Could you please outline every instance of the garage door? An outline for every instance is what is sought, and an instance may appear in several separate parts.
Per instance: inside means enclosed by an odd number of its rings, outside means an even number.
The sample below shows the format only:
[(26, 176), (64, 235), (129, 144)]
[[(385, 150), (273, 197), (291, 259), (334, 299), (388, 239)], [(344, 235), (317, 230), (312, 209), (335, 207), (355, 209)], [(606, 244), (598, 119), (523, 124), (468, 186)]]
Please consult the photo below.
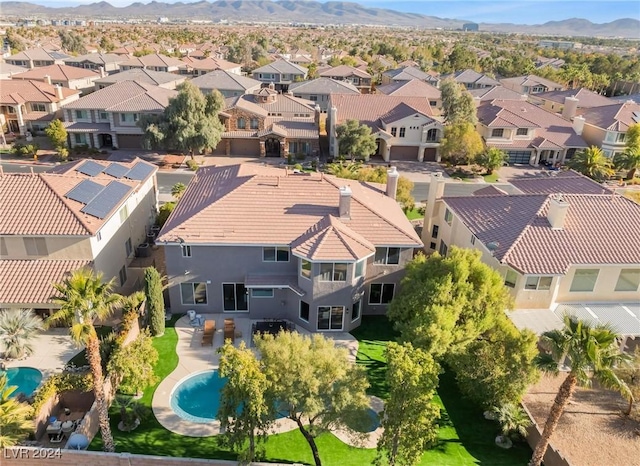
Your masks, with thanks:
[(142, 149), (142, 135), (121, 135), (117, 135), (118, 147), (122, 149)]
[(507, 156), (508, 154), (510, 164), (529, 164), (530, 160), (531, 152), (529, 151), (507, 151)]
[(212, 152), (212, 155), (226, 155), (226, 141), (225, 139), (221, 139), (221, 140), (217, 146)]
[(390, 160), (411, 160), (415, 161), (418, 157), (418, 152), (419, 148), (414, 146), (392, 146), (390, 153)]
[(427, 161), (431, 162), (435, 162), (436, 160), (436, 155), (437, 149), (435, 148), (425, 148), (424, 151), (424, 157), (423, 161), (427, 162)]
[(231, 155), (238, 156), (253, 156), (258, 157), (260, 154), (260, 149), (259, 140), (255, 139), (232, 139), (231, 142)]

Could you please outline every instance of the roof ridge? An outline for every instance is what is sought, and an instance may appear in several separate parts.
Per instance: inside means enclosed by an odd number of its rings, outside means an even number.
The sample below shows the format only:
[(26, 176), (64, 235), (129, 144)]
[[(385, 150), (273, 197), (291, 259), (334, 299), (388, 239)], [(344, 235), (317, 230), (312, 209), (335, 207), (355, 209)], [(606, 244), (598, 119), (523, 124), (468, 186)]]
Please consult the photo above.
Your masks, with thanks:
[(69, 206), (62, 196), (58, 194), (47, 180), (45, 176), (50, 176), (54, 177), (58, 176), (62, 177), (68, 175), (62, 174), (58, 174), (40, 173), (39, 177), (54, 196), (64, 207), (67, 210), (75, 217), (89, 235), (93, 235), (92, 230), (83, 218), (82, 218), (72, 209)]
[(550, 194), (544, 195), (534, 194), (530, 196), (545, 196), (545, 200), (542, 202), (540, 207), (527, 223), (518, 236), (517, 236), (509, 247), (502, 256), (500, 262), (504, 262), (507, 258), (510, 253), (514, 250), (518, 242), (521, 240), (532, 224), (538, 217), (542, 211), (547, 205), (550, 199), (554, 195)]

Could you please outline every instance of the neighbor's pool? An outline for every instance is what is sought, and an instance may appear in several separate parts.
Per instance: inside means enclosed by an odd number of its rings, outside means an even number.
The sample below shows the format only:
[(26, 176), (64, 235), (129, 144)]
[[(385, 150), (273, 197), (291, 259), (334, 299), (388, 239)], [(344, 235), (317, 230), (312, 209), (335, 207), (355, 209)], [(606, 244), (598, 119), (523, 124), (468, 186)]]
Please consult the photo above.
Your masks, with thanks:
[(12, 397), (18, 396), (21, 393), (28, 397), (32, 395), (35, 390), (40, 384), (43, 377), (41, 372), (37, 369), (30, 367), (19, 367), (15, 368), (10, 368), (5, 371), (0, 371), (0, 375), (6, 373), (8, 380), (8, 386), (17, 386), (17, 390), (13, 392)]
[(380, 419), (379, 415), (372, 409), (368, 409), (366, 413), (367, 417), (365, 422), (363, 422), (363, 425), (357, 427), (348, 423), (346, 425), (355, 431), (365, 433), (370, 433), (376, 430), (381, 426)]
[(226, 382), (226, 378), (220, 378), (217, 370), (198, 373), (182, 381), (176, 386), (171, 395), (170, 400), (171, 407), (175, 413), (183, 419), (197, 423), (208, 423), (214, 421), (220, 404), (220, 393), (222, 388)]

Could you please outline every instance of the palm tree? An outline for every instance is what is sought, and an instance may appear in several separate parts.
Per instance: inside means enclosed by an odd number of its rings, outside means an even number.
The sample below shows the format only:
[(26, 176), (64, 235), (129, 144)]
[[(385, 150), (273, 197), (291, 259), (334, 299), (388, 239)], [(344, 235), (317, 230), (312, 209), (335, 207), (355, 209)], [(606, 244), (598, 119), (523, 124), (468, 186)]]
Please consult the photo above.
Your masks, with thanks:
[(604, 387), (618, 390), (626, 397), (631, 396), (628, 386), (613, 372), (616, 364), (627, 359), (620, 351), (616, 343), (617, 334), (607, 325), (599, 325), (595, 326), (571, 316), (564, 315), (564, 329), (545, 332), (541, 338), (541, 343), (550, 352), (539, 355), (537, 362), (541, 369), (554, 374), (559, 374), (559, 366), (566, 359), (571, 369), (560, 387), (553, 403), (541, 437), (535, 449), (529, 466), (540, 466), (552, 435), (555, 431), (562, 415), (577, 386), (589, 386), (593, 377)]
[(30, 342), (36, 334), (43, 329), (43, 321), (29, 309), (8, 309), (0, 312), (0, 340), (4, 345), (4, 357), (11, 359), (20, 359), (33, 353), (33, 348)]
[(180, 199), (186, 189), (186, 185), (183, 183), (179, 182), (177, 183), (176, 183), (172, 186), (171, 191), (172, 196), (176, 199), (176, 201)]
[(502, 435), (514, 439), (521, 439), (526, 437), (527, 433), (527, 428), (531, 425), (531, 421), (529, 417), (520, 406), (514, 403), (506, 403), (498, 407), (493, 408), (493, 413), (495, 414), (496, 420), (500, 425)]
[(613, 160), (614, 166), (618, 169), (626, 169), (627, 171), (626, 180), (632, 180), (635, 176), (637, 170), (640, 169), (640, 147), (628, 147), (621, 153), (616, 155)]
[(114, 280), (104, 283), (102, 273), (95, 275), (92, 269), (84, 268), (72, 272), (70, 276), (62, 282), (53, 285), (59, 294), (53, 297), (54, 302), (61, 307), (49, 319), (49, 323), (64, 322), (69, 324), (71, 337), (79, 345), (86, 347), (87, 357), (93, 378), (94, 393), (99, 415), (99, 422), (105, 451), (111, 452), (116, 451), (109, 423), (108, 408), (105, 398), (104, 387), (104, 381), (100, 351), (100, 342), (93, 323), (95, 319), (101, 320), (107, 318), (117, 306), (121, 305), (124, 297), (112, 292)]
[(566, 164), (571, 168), (587, 176), (596, 180), (603, 180), (613, 175), (614, 173), (612, 160), (604, 154), (604, 152), (599, 147), (592, 146), (576, 153), (575, 156)]
[(20, 402), (15, 398), (10, 398), (17, 387), (13, 386), (8, 386), (8, 380), (6, 374), (0, 374), (0, 427), (0, 449), (8, 448), (15, 445), (26, 437), (28, 433), (32, 432), (34, 427), (33, 423), (31, 419), (32, 413), (31, 407), (26, 403)]

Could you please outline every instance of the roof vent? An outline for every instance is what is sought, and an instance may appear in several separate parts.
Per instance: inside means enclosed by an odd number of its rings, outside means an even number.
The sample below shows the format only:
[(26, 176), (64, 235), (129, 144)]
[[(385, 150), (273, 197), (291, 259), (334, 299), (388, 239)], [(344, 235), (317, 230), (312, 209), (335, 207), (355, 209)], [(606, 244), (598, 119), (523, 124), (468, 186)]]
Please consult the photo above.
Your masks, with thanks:
[(496, 241), (493, 241), (486, 244), (487, 249), (489, 250), (492, 256), (494, 255), (495, 251), (499, 248), (500, 244), (500, 243)]

